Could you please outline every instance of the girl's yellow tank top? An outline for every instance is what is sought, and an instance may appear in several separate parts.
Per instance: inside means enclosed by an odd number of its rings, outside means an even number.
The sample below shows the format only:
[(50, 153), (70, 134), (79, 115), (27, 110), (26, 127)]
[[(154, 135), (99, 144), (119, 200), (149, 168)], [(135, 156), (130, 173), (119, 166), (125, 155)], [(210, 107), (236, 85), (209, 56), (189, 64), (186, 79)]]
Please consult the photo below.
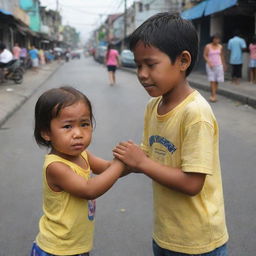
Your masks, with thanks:
[(86, 170), (71, 162), (58, 156), (51, 154), (45, 156), (45, 160), (43, 168), (43, 215), (40, 220), (39, 225), (39, 233), (36, 238), (36, 242), (41, 249), (49, 253), (56, 255), (73, 255), (88, 252), (92, 249), (93, 245), (94, 222), (95, 206), (95, 201), (82, 199), (74, 196), (64, 191), (58, 192), (53, 191), (48, 185), (46, 178), (46, 167), (53, 162), (61, 162), (69, 166), (74, 172), (88, 180), (90, 177), (90, 169), (86, 152), (81, 154), (88, 164), (88, 168)]

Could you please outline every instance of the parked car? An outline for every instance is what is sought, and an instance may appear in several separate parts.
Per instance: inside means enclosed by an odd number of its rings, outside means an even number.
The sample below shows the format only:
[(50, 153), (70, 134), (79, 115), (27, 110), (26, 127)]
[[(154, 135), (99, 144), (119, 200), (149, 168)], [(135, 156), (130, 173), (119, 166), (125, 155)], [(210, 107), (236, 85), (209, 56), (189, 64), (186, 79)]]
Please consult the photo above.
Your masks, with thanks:
[(96, 47), (94, 56), (95, 60), (101, 63), (104, 63), (105, 56), (107, 51), (107, 47), (105, 46), (100, 46)]
[(77, 49), (72, 51), (71, 52), (71, 58), (74, 59), (76, 58), (79, 59), (81, 58), (83, 51), (82, 49)]
[(136, 68), (136, 64), (134, 60), (134, 56), (132, 52), (130, 51), (131, 50), (125, 49), (121, 52), (120, 56), (120, 60), (121, 66), (126, 67)]

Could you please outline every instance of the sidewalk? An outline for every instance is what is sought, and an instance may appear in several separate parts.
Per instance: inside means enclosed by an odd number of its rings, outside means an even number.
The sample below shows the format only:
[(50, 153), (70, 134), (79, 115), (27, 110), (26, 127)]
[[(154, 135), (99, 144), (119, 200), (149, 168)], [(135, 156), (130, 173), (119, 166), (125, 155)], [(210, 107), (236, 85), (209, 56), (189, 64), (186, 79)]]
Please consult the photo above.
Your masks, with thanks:
[[(243, 104), (246, 104), (252, 107), (256, 108), (256, 84), (252, 84), (248, 81), (242, 80), (240, 84), (238, 85), (232, 84), (231, 81), (225, 81), (224, 83), (220, 83), (218, 91), (218, 94), (239, 102)], [(188, 79), (192, 87), (203, 90), (208, 91), (210, 91), (210, 87), (206, 74), (203, 74), (199, 72), (193, 72), (189, 75)], [(132, 73), (136, 73), (136, 69), (126, 68), (122, 67), (121, 69)]]
[(0, 84), (0, 126), (27, 100), (28, 99), (61, 65), (61, 63), (54, 62), (41, 67), (37, 73), (31, 70), (26, 71), (24, 75), (23, 84), (16, 84), (12, 81), (8, 81), (7, 83)]

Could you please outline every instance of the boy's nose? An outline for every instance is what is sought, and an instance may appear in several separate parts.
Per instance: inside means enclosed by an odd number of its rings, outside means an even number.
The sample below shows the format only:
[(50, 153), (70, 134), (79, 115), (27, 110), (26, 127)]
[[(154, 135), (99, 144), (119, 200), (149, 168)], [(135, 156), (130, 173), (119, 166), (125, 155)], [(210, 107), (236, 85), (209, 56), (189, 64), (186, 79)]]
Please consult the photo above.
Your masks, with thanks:
[(138, 72), (137, 74), (139, 79), (141, 82), (146, 82), (149, 77), (149, 72), (148, 74), (147, 70), (143, 69), (139, 71)]

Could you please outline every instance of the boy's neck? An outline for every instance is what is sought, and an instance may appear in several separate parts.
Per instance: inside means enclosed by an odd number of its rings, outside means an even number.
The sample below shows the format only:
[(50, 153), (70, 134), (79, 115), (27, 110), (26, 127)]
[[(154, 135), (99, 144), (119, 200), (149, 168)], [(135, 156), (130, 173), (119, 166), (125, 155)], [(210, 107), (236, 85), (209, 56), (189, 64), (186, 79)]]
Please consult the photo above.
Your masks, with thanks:
[(180, 85), (175, 87), (172, 91), (164, 95), (162, 95), (162, 99), (158, 107), (158, 114), (162, 115), (167, 113), (173, 109), (178, 105), (189, 95), (193, 92), (194, 92), (194, 89), (190, 87), (190, 86), (187, 80), (184, 80)]

